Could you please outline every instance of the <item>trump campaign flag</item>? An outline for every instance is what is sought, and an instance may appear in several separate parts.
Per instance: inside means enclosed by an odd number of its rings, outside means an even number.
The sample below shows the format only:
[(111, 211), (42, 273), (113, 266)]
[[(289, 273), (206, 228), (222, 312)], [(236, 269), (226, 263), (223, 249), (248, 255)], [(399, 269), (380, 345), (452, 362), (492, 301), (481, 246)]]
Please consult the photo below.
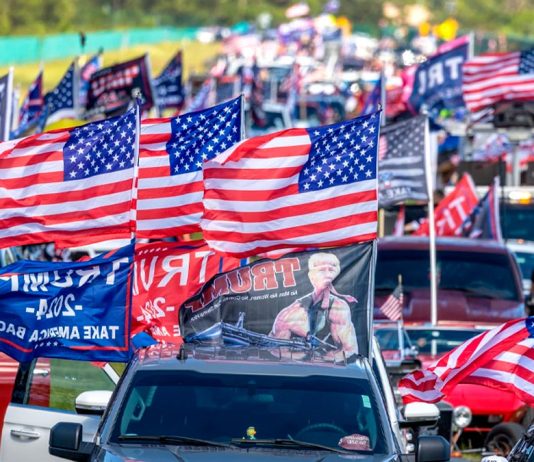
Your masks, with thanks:
[(473, 238), (498, 240), (496, 241), (502, 242), (502, 236), (500, 224), (499, 207), (499, 178), (495, 177), (493, 182), (488, 191), (475, 207), (470, 214), (462, 224), (460, 232), (462, 236)]
[(256, 260), (227, 272), (216, 275), (204, 285), (199, 292), (184, 303), (180, 310), (180, 324), (185, 342), (222, 343), (234, 346), (248, 346), (274, 349), (277, 356), (287, 353), (295, 358), (321, 356), (328, 360), (341, 360), (355, 354), (368, 355), (372, 318), (370, 289), (374, 273), (375, 243), (368, 242), (357, 245), (289, 253), (277, 259), (266, 259)]
[(425, 369), (410, 373), (399, 382), (399, 391), (405, 403), (419, 401), (435, 403), (443, 399), (457, 384), (464, 383), (478, 384), (512, 392), (529, 405), (534, 405), (534, 317), (513, 320), (480, 334), (455, 348)]
[(428, 110), (430, 116), (436, 117), (442, 109), (452, 109), (465, 107), (462, 86), (462, 66), (467, 59), (469, 43), (467, 36), (454, 47), (431, 57), (417, 67), (414, 77), (412, 92), (408, 102), (411, 107), (415, 112), (419, 112), (423, 106)]
[(427, 129), (426, 131), (427, 117), (423, 115), (382, 127), (379, 148), (379, 172), (378, 176), (379, 186), (379, 203), (381, 207), (387, 207), (408, 200), (428, 201), (428, 196), (425, 163), (426, 147)]
[(171, 108), (180, 108), (184, 101), (184, 91), (182, 83), (182, 52), (178, 51), (171, 59), (158, 77), (154, 79), (154, 84), (157, 96), (157, 105), (160, 109)]
[(210, 159), (234, 145), (242, 136), (242, 102), (240, 97), (222, 104), (199, 112), (185, 114), (177, 118), (149, 119), (143, 120), (141, 127), (140, 148), (139, 183), (137, 209), (137, 236), (141, 238), (153, 238), (176, 237), (189, 233), (200, 231), (200, 219), (203, 211), (202, 202), (203, 191), (202, 170), (204, 162)]
[(78, 70), (74, 61), (69, 67), (67, 71), (59, 83), (53, 91), (47, 93), (44, 98), (44, 105), (39, 122), (41, 132), (47, 123), (52, 123), (59, 120), (67, 118), (75, 119), (78, 117), (79, 99), (78, 90)]
[(138, 95), (142, 100), (141, 111), (149, 110), (154, 104), (154, 97), (151, 85), (151, 80), (147, 54), (135, 59), (100, 69), (91, 75), (86, 103), (86, 116), (92, 116), (96, 114), (117, 115), (124, 113), (128, 107)]
[(118, 250), (111, 255), (98, 257), (84, 262), (58, 262), (20, 261), (0, 269), (0, 350), (20, 362), (30, 361), (36, 357), (46, 357), (92, 361), (127, 361), (131, 355), (129, 330), (130, 316), (130, 282), (133, 265), (133, 244)]
[(28, 94), (25, 98), (20, 109), (18, 127), (14, 129), (11, 135), (11, 138), (18, 138), (28, 130), (35, 127), (39, 121), (39, 117), (43, 109), (44, 101), (42, 91), (43, 71), (41, 70), (29, 89)]
[(463, 89), (465, 102), (469, 110), (474, 113), (500, 102), (505, 101), (525, 101), (534, 100), (534, 48), (523, 51), (504, 53), (488, 54), (474, 57), (466, 62), (463, 67)]
[[(461, 228), (463, 223), (476, 206), (478, 202), (478, 198), (473, 180), (469, 174), (465, 173), (456, 185), (455, 189), (442, 200), (436, 208), (434, 213), (436, 232), (436, 236), (457, 236), (461, 235)], [(413, 233), (416, 235), (429, 236), (429, 224), (428, 219), (424, 219), (419, 228)]]
[(0, 144), (0, 220), (2, 224), (0, 231), (0, 248), (18, 245), (52, 242), (64, 247), (86, 244), (110, 239), (131, 237), (131, 213), (134, 164), (137, 158), (137, 138), (139, 121), (138, 108), (134, 107), (121, 117), (95, 122), (79, 127), (40, 134)]
[(245, 140), (204, 164), (204, 213), (201, 223), (204, 238), (211, 247), (226, 254), (239, 257), (250, 256), (279, 248), (342, 245), (370, 240), (376, 238), (377, 218), (377, 150), (380, 122), (380, 112), (332, 125), (306, 129), (294, 128)]
[(169, 242), (156, 242), (136, 246), (133, 290), (132, 321), (132, 335), (142, 332), (146, 332), (153, 338), (162, 342), (175, 343), (181, 341), (181, 332), (179, 324), (179, 310), (184, 302), (195, 295), (206, 282), (218, 274), (239, 267), (242, 262), (238, 259), (223, 256), (213, 251), (205, 243), (199, 243), (192, 245), (186, 245)]

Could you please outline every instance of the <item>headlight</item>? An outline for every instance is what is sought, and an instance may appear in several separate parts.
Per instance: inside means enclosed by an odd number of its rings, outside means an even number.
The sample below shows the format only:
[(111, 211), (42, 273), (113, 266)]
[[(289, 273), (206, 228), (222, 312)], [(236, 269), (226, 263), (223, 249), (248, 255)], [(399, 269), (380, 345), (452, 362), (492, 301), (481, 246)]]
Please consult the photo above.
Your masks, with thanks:
[(472, 413), (469, 407), (465, 406), (459, 406), (454, 409), (453, 414), (453, 422), (458, 428), (462, 429), (467, 427), (471, 423), (472, 419)]

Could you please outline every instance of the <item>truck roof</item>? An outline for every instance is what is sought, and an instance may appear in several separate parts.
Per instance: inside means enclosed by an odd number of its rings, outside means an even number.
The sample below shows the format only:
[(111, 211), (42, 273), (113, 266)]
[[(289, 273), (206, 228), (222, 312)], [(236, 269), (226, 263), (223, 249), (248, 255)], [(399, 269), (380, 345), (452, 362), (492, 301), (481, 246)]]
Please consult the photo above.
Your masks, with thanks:
[[(436, 237), (436, 246), (437, 250), (463, 251), (487, 253), (495, 253), (508, 254), (509, 252), (505, 244), (490, 240), (476, 239), (457, 237)], [(412, 236), (392, 237), (389, 236), (378, 239), (378, 248), (385, 250), (399, 250), (403, 249), (416, 250), (429, 250), (429, 237)]]
[(302, 350), (295, 350), (292, 355), (279, 349), (271, 349), (244, 347), (232, 347), (186, 344), (180, 346), (171, 344), (167, 345), (158, 344), (138, 351), (134, 367), (140, 370), (185, 370), (206, 373), (300, 376), (319, 375), (368, 379), (369, 362), (362, 356), (356, 356), (354, 360), (333, 362), (324, 359), (318, 354), (301, 360)]

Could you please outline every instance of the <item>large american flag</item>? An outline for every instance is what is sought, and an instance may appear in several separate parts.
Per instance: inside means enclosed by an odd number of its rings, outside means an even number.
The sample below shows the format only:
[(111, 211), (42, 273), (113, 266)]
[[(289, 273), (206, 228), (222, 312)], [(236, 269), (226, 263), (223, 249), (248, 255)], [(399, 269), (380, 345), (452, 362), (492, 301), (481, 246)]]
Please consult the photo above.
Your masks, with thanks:
[(294, 128), (246, 140), (206, 163), (204, 167), (204, 213), (201, 225), (204, 238), (213, 248), (230, 255), (244, 257), (284, 247), (331, 246), (347, 244), (374, 239), (376, 235), (377, 217), (377, 145), (379, 133), (380, 112), (330, 126), (305, 129)]
[(397, 321), (401, 319), (402, 315), (403, 303), (403, 294), (402, 285), (399, 283), (392, 293), (386, 300), (380, 308), (383, 314), (388, 318), (393, 321)]
[(92, 123), (71, 129), (54, 131), (0, 144), (0, 220), (2, 224), (0, 231), (0, 247), (56, 241), (62, 246), (80, 245), (109, 239), (130, 238), (131, 224), (132, 192), (137, 129), (139, 116), (137, 108), (133, 108), (121, 117)]
[(534, 48), (526, 51), (482, 55), (475, 57), (463, 64), (463, 87), (465, 103), (471, 112), (476, 112), (502, 101), (534, 100)]
[(514, 392), (521, 400), (534, 405), (534, 317), (510, 321), (480, 334), (457, 347), (439, 359), (426, 369), (413, 372), (404, 377), (399, 383), (399, 391), (405, 403), (416, 401), (431, 402), (439, 402), (459, 383), (470, 383), (484, 385)]
[(175, 237), (185, 234), (200, 231), (199, 225), (202, 212), (203, 181), (202, 174), (203, 162), (212, 158), (237, 143), (242, 138), (242, 102), (240, 97), (222, 104), (202, 111), (187, 114), (174, 118), (144, 120), (141, 127), (139, 181), (137, 211), (137, 236), (141, 238), (152, 238)]

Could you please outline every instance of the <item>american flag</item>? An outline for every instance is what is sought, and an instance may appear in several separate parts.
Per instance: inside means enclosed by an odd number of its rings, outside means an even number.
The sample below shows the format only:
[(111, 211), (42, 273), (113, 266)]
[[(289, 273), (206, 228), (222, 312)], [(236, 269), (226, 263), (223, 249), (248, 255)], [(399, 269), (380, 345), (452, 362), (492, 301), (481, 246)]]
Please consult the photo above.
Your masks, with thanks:
[(392, 293), (386, 300), (380, 308), (381, 312), (392, 321), (396, 321), (400, 320), (402, 316), (403, 302), (403, 294), (402, 285), (399, 283)]
[(0, 233), (0, 247), (50, 242), (54, 241), (65, 247), (111, 239), (130, 238), (131, 226), (132, 190), (138, 121), (137, 108), (133, 108), (121, 117), (92, 123), (71, 129), (54, 131), (0, 144), (0, 219), (2, 226)]
[(200, 231), (199, 225), (202, 212), (202, 199), (203, 193), (202, 170), (203, 162), (214, 157), (232, 146), (241, 139), (242, 116), (241, 112), (242, 102), (240, 97), (226, 103), (198, 112), (186, 114), (176, 118), (154, 119), (143, 120), (141, 127), (139, 181), (137, 212), (137, 236), (141, 238), (152, 238), (175, 237), (188, 233)]
[(458, 383), (474, 383), (511, 391), (527, 403), (534, 404), (534, 316), (517, 320), (513, 320), (487, 331), (465, 342), (440, 358), (426, 369), (413, 372), (404, 377), (399, 383), (399, 391), (405, 403), (416, 401), (437, 402), (445, 397)]
[(328, 126), (306, 129), (294, 128), (246, 140), (206, 163), (204, 167), (204, 213), (201, 225), (204, 237), (211, 247), (232, 256), (244, 257), (286, 247), (331, 246), (348, 244), (375, 239), (377, 223), (377, 145), (379, 133), (380, 113), (370, 115)]
[(42, 91), (43, 71), (40, 71), (38, 75), (30, 87), (27, 95), (22, 104), (19, 115), (19, 123), (17, 128), (12, 131), (11, 138), (18, 138), (27, 130), (34, 127), (37, 122), (38, 122), (39, 116), (43, 108), (44, 101)]
[(427, 133), (426, 129), (427, 117), (421, 115), (382, 127), (379, 149), (379, 203), (381, 207), (386, 207), (409, 200), (427, 201), (428, 197), (425, 164)]
[(77, 72), (74, 61), (69, 67), (67, 71), (59, 83), (54, 90), (46, 94), (44, 98), (44, 108), (39, 124), (42, 131), (46, 123), (51, 123), (66, 118), (76, 118), (78, 105), (78, 89), (75, 81)]
[(475, 112), (503, 101), (534, 100), (534, 48), (526, 51), (482, 55), (475, 57), (463, 64), (463, 87), (465, 103), (471, 112)]

